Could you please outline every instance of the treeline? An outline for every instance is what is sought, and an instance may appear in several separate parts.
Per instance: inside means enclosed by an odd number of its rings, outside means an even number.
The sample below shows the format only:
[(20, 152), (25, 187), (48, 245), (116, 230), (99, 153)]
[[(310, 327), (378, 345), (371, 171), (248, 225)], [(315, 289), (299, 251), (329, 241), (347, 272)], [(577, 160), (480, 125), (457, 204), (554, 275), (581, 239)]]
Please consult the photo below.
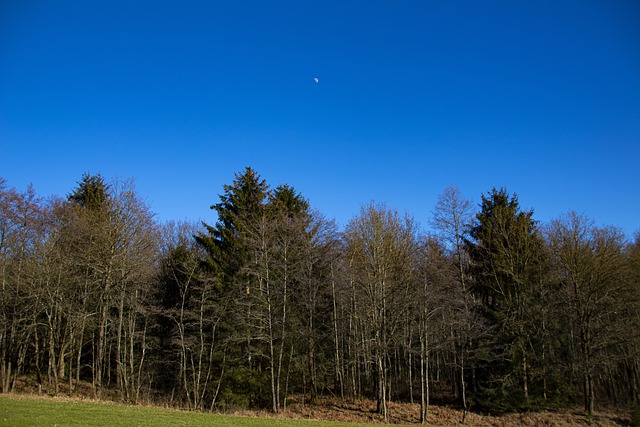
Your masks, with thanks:
[(24, 374), (34, 378), (51, 395), (89, 383), (96, 397), (114, 389), (125, 402), (149, 401), (203, 410), (237, 407), (262, 407), (277, 412), (286, 408), (288, 395), (302, 394), (311, 404), (318, 395), (331, 393), (344, 399), (371, 397), (378, 401), (378, 412), (388, 420), (390, 400), (419, 402), (421, 421), (427, 419), (430, 399), (457, 404), (466, 409), (521, 410), (579, 404), (592, 414), (597, 403), (623, 405), (638, 403), (640, 386), (640, 236), (630, 243), (618, 228), (596, 226), (588, 217), (573, 212), (541, 225), (504, 189), (494, 189), (482, 196), (478, 207), (451, 186), (439, 197), (426, 233), (412, 218), (376, 202), (364, 206), (342, 231), (312, 208), (307, 200), (287, 184), (272, 188), (249, 167), (224, 188), (213, 208), (217, 215), (216, 224), (157, 223), (130, 181), (107, 182), (99, 175), (86, 174), (66, 197), (43, 200), (31, 189), (21, 194), (0, 180), (0, 352), (2, 392), (11, 392)]

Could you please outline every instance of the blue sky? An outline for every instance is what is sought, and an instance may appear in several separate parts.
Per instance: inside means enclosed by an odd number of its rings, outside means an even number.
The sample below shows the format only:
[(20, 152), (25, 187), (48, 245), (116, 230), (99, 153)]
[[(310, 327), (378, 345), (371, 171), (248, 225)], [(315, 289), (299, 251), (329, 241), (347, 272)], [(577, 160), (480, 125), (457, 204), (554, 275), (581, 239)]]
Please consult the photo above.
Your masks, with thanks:
[(249, 165), (273, 186), (288, 182), (310, 200), (312, 206), (342, 225), (359, 212), (361, 205), (375, 200), (411, 214), (426, 227), (438, 195), (451, 183), (476, 202), (494, 186), (518, 193), (522, 207), (534, 209), (536, 219), (545, 222), (571, 209), (591, 216), (597, 223), (619, 226), (630, 235), (640, 228), (640, 5), (636, 0), (568, 1), (304, 1), (40, 1), (4, 0), (0, 2), (0, 176), (21, 191), (31, 182), (40, 195), (66, 195), (85, 172), (136, 179), (137, 189), (160, 219), (216, 220), (208, 206), (217, 202), (223, 185)]

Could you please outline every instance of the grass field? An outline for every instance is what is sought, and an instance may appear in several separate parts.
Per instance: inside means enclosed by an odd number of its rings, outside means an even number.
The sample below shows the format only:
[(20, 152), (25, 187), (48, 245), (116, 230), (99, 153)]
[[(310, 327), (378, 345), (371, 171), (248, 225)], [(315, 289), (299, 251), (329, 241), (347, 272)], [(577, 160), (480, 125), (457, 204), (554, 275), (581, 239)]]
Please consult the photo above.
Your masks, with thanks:
[(239, 427), (357, 427), (370, 426), (370, 424), (301, 420), (268, 419), (231, 416), (183, 411), (153, 407), (130, 406), (98, 402), (48, 398), (27, 397), (16, 395), (0, 395), (0, 426), (14, 427), (31, 426), (92, 426), (127, 427), (144, 426)]
[[(30, 426), (111, 426), (116, 427), (133, 426), (256, 427), (368, 427), (383, 422), (381, 418), (362, 419), (354, 418), (356, 414), (371, 416), (371, 402), (360, 402), (360, 406), (332, 404), (323, 408), (340, 406), (342, 418), (337, 418), (335, 413), (323, 412), (320, 406), (308, 413), (289, 409), (291, 418), (269, 418), (269, 414), (261, 418), (257, 412), (246, 416), (213, 414), (183, 411), (158, 407), (132, 406), (99, 401), (14, 394), (0, 394), (0, 427), (9, 426), (15, 427)], [(548, 425), (606, 427), (613, 427), (635, 425), (630, 411), (622, 410), (607, 411), (603, 410), (593, 417), (587, 417), (581, 410), (568, 408), (564, 410), (506, 414), (499, 416), (494, 416), (469, 413), (466, 425), (484, 427), (514, 427)], [(429, 424), (446, 425), (459, 425), (461, 411), (444, 407), (433, 406), (430, 412)], [(395, 421), (419, 426), (416, 418), (409, 416), (411, 412), (415, 417), (416, 407), (400, 403), (392, 403)], [(355, 422), (310, 420), (306, 417), (318, 419), (342, 419)], [(402, 416), (401, 412), (405, 405), (408, 411)]]

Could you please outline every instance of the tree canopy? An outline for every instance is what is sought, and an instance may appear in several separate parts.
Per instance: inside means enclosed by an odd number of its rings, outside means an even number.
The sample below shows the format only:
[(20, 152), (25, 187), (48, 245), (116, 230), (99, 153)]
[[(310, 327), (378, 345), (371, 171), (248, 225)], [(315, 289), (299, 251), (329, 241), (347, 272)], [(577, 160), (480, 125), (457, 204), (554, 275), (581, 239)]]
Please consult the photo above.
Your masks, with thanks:
[(288, 183), (273, 187), (251, 167), (237, 173), (210, 207), (217, 215), (216, 223), (159, 223), (130, 180), (109, 182), (99, 175), (85, 174), (65, 198), (41, 199), (32, 188), (21, 194), (0, 179), (0, 378), (3, 392), (11, 392), (26, 374), (53, 395), (89, 384), (96, 397), (114, 391), (123, 402), (155, 401), (196, 410), (254, 407), (283, 412), (294, 393), (311, 405), (321, 393), (347, 399), (374, 398), (382, 421), (393, 418), (392, 401), (419, 401), (421, 422), (427, 422), (431, 402), (452, 402), (465, 410), (520, 411), (581, 403), (588, 414), (607, 404), (630, 405), (637, 403), (640, 386), (640, 235), (630, 242), (616, 227), (595, 225), (588, 216), (570, 212), (543, 225), (535, 219), (533, 210), (522, 209), (517, 196), (500, 187), (480, 196), (478, 208), (455, 187), (445, 188), (423, 230), (416, 219), (376, 201), (364, 205), (342, 230), (312, 207), (312, 202)]

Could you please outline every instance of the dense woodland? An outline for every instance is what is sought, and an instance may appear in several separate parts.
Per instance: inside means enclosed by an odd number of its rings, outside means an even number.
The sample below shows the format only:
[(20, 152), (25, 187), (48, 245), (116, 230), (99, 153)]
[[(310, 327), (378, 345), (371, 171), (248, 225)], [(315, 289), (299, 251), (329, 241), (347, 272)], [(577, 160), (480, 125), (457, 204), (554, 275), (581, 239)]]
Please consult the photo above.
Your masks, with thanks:
[(330, 394), (346, 399), (369, 397), (377, 400), (379, 413), (388, 420), (390, 400), (420, 402), (422, 421), (428, 417), (430, 402), (445, 402), (469, 410), (526, 410), (580, 404), (591, 414), (601, 405), (633, 405), (640, 397), (640, 234), (630, 240), (618, 228), (598, 226), (586, 215), (570, 212), (546, 224), (539, 223), (506, 189), (494, 189), (482, 195), (479, 205), (464, 198), (455, 186), (444, 190), (422, 228), (414, 219), (378, 203), (365, 204), (341, 231), (290, 185), (273, 188), (249, 167), (234, 177), (211, 207), (217, 215), (216, 224), (158, 223), (130, 180), (108, 182), (99, 175), (85, 174), (65, 197), (42, 200), (32, 188), (21, 194), (0, 179), (0, 352), (2, 393), (11, 392), (25, 375), (35, 379), (50, 395), (88, 383), (97, 397), (116, 390), (122, 401), (170, 404), (199, 411), (236, 407), (260, 407), (277, 412), (286, 408), (288, 395), (303, 395), (311, 405), (319, 395)]

